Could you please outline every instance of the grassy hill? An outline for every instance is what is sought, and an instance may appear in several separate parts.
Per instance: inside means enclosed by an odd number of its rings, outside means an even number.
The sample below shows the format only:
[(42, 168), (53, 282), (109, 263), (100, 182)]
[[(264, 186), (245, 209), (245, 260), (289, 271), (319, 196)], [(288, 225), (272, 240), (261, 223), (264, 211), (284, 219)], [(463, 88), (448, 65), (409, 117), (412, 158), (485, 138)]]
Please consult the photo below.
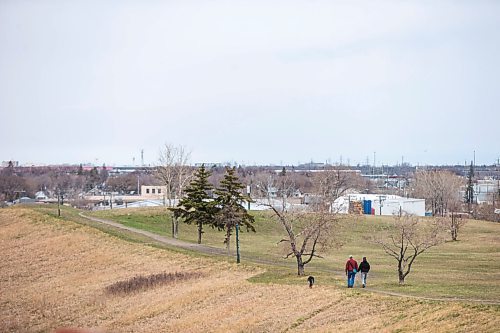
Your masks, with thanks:
[[(459, 240), (455, 242), (448, 241), (431, 249), (418, 257), (404, 286), (398, 286), (397, 265), (395, 259), (387, 256), (379, 246), (366, 240), (366, 236), (376, 233), (382, 227), (391, 227), (394, 218), (374, 216), (351, 217), (344, 218), (337, 232), (338, 239), (343, 245), (324, 254), (324, 259), (314, 259), (312, 263), (306, 267), (306, 273), (321, 276), (320, 283), (342, 285), (344, 281), (343, 271), (346, 258), (351, 254), (359, 261), (365, 255), (373, 267), (369, 277), (369, 287), (374, 289), (420, 296), (487, 300), (500, 301), (500, 233), (500, 224), (472, 220), (467, 223), (459, 235)], [(276, 244), (285, 236), (283, 229), (275, 220), (270, 212), (252, 212), (256, 219), (256, 233), (240, 233), (240, 242), (242, 261), (246, 260), (271, 263), (273, 267), (259, 277), (254, 277), (253, 281), (279, 282), (282, 278), (287, 283), (294, 283), (295, 263), (294, 258), (283, 260), (284, 249)], [(151, 231), (166, 236), (170, 236), (170, 213), (163, 208), (112, 210), (96, 212), (93, 215), (110, 219), (132, 227)], [(207, 227), (203, 236), (203, 243), (215, 247), (224, 248), (224, 233)], [(195, 225), (180, 224), (180, 239), (195, 243), (197, 238)]]
[[(237, 265), (231, 259), (167, 250), (154, 243), (131, 234), (118, 232), (79, 218), (76, 211), (65, 208), (61, 218), (54, 217), (53, 207), (46, 206), (37, 209), (17, 207), (0, 210), (0, 241), (2, 252), (0, 275), (0, 332), (50, 332), (61, 326), (84, 327), (109, 332), (350, 332), (354, 321), (356, 330), (363, 332), (496, 332), (500, 324), (500, 306), (466, 302), (436, 301), (388, 296), (361, 289), (344, 288), (343, 276), (337, 273), (347, 254), (363, 246), (346, 242), (342, 250), (332, 251), (324, 261), (314, 268), (320, 273), (317, 286), (309, 290), (304, 279), (295, 277), (293, 266), (243, 264)], [(435, 262), (435, 256), (453, 259), (469, 268), (473, 265), (461, 256), (467, 251), (476, 258), (491, 250), (483, 262), (490, 264), (492, 256), (498, 255), (497, 243), (490, 243), (498, 234), (495, 224), (471, 223), (461, 241), (455, 244), (445, 244), (440, 254), (433, 252), (426, 256), (415, 275), (409, 282), (410, 286), (431, 285), (425, 278), (433, 271), (425, 266)], [(108, 293), (109, 286), (129, 281), (134, 277), (151, 277), (163, 272), (169, 274), (192, 274), (193, 278), (183, 279), (121, 293)], [(369, 257), (373, 257), (374, 271), (370, 282), (378, 288), (398, 281), (381, 283), (385, 265), (374, 251)], [(268, 224), (268, 235), (243, 234), (242, 241), (247, 243), (252, 236), (274, 241), (275, 226)], [(146, 220), (163, 214), (140, 211), (123, 212), (128, 216), (143, 215)], [(473, 294), (481, 284), (474, 273), (463, 273), (470, 278)], [(437, 272), (439, 286), (448, 284), (449, 274)], [(376, 220), (355, 221), (363, 230)], [(362, 237), (348, 228), (343, 230), (355, 240)], [(222, 234), (213, 232), (214, 244), (222, 241)], [(269, 257), (281, 261), (279, 254), (270, 253)], [(483, 281), (495, 289), (497, 281)], [(318, 271), (326, 266), (332, 273)], [(496, 266), (487, 266), (497, 274)], [(414, 293), (423, 292), (417, 286)], [(187, 235), (188, 229), (183, 228), (182, 233)], [(258, 223), (265, 223), (265, 216)]]

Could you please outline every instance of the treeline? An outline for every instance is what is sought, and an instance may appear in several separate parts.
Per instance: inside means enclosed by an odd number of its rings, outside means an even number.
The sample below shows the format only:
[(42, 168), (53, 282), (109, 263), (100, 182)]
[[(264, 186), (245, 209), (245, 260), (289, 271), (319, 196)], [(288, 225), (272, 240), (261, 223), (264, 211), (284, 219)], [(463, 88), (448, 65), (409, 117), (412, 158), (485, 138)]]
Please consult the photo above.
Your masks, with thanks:
[(58, 195), (63, 195), (68, 198), (75, 199), (83, 194), (93, 190), (100, 191), (111, 191), (123, 193), (129, 193), (137, 190), (137, 184), (157, 184), (158, 182), (151, 172), (135, 172), (126, 174), (110, 175), (108, 170), (105, 166), (101, 167), (93, 167), (85, 170), (82, 165), (78, 166), (25, 167), (16, 167), (10, 162), (8, 166), (0, 170), (0, 201), (13, 201), (24, 196), (34, 198), (37, 192), (41, 191), (50, 198), (54, 198)]

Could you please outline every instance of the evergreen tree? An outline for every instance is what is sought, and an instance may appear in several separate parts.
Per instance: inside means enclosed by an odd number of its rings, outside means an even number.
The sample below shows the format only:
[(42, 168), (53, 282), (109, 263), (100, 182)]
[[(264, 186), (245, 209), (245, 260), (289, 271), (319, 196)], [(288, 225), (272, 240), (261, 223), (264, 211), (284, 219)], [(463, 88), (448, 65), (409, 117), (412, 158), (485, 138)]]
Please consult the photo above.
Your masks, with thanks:
[(465, 193), (465, 203), (467, 203), (469, 212), (471, 211), (471, 206), (474, 202), (474, 188), (473, 184), (474, 172), (474, 167), (472, 161), (470, 167), (469, 172), (467, 178), (467, 185)]
[(14, 165), (13, 161), (9, 161), (7, 166), (8, 167), (4, 169), (3, 172), (5, 175), (9, 175), (9, 176), (14, 174)]
[(98, 186), (100, 178), (99, 175), (99, 173), (96, 166), (90, 170), (88, 180), (88, 187), (91, 189), (97, 186)]
[(201, 242), (203, 230), (203, 225), (215, 226), (215, 216), (217, 212), (216, 202), (210, 198), (208, 192), (214, 187), (209, 183), (208, 179), (211, 174), (203, 165), (194, 173), (194, 178), (185, 190), (186, 196), (181, 199), (176, 207), (168, 209), (173, 211), (175, 218), (182, 218), (184, 222), (188, 224), (195, 223), (198, 227), (198, 244), (202, 243)]
[(105, 183), (109, 176), (109, 173), (107, 169), (105, 164), (103, 164), (102, 168), (99, 175), (100, 181), (101, 183)]
[(78, 168), (77, 175), (81, 176), (82, 175), (84, 174), (83, 170), (83, 166), (81, 163)]
[(215, 192), (217, 196), (217, 204), (219, 208), (217, 216), (217, 226), (219, 230), (226, 230), (226, 236), (224, 242), (226, 244), (229, 254), (230, 244), (230, 240), (233, 230), (237, 225), (246, 227), (247, 231), (251, 231), (255, 232), (254, 224), (254, 217), (249, 214), (242, 204), (246, 201), (248, 202), (251, 199), (242, 195), (241, 190), (245, 187), (239, 180), (235, 173), (236, 169), (228, 167), (226, 169), (226, 173), (220, 183), (219, 187)]

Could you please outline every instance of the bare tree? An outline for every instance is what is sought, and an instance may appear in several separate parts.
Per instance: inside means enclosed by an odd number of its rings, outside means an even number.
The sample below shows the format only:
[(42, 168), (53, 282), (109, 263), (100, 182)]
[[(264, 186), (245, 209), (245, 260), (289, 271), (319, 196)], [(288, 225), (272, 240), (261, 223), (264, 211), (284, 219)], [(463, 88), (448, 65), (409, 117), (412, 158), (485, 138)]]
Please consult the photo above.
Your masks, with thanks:
[(448, 225), (452, 240), (456, 241), (458, 237), (458, 233), (461, 228), (466, 224), (467, 220), (462, 218), (462, 216), (452, 212), (450, 218), (449, 216), (449, 221)]
[(474, 214), (474, 218), (479, 219), (496, 222), (500, 222), (500, 207), (499, 203), (500, 195), (498, 195), (498, 196), (493, 204), (485, 203), (480, 204), (475, 207)]
[(312, 212), (282, 211), (271, 205), (271, 208), (279, 222), (283, 227), (288, 236), (277, 243), (284, 243), (288, 244), (285, 259), (294, 256), (297, 262), (297, 273), (300, 277), (305, 274), (305, 267), (314, 257), (323, 258), (319, 253), (333, 246), (335, 243), (334, 231), (337, 224), (337, 220), (336, 215), (331, 214), (326, 211), (316, 212)]
[[(456, 241), (458, 237), (458, 233), (467, 222), (468, 220), (462, 217), (461, 210), (462, 212), (462, 204), (461, 197), (459, 191), (459, 185), (455, 185), (455, 196), (450, 195), (449, 199), (446, 206), (448, 210), (446, 214), (438, 220), (445, 231), (449, 232), (452, 241)], [(449, 186), (453, 187), (453, 183), (450, 183)]]
[(0, 173), (0, 200), (12, 201), (18, 197), (25, 192), (26, 185), (23, 177), (18, 176), (14, 174), (9, 175)]
[(431, 209), (434, 215), (445, 216), (446, 212), (459, 208), (457, 202), (461, 202), (460, 194), (460, 190), (463, 184), (463, 179), (460, 177), (448, 171), (432, 170), (425, 170), (419, 171), (415, 174), (415, 183), (414, 194), (415, 196), (424, 198), (429, 209)]
[(333, 212), (333, 204), (336, 199), (344, 195), (348, 190), (359, 187), (362, 182), (360, 176), (348, 170), (342, 170), (338, 168), (332, 168), (315, 174), (312, 181), (314, 182), (316, 191), (319, 197), (323, 199), (324, 203), (329, 206), (330, 212)]
[(435, 223), (430, 226), (423, 223), (418, 217), (405, 214), (399, 216), (395, 216), (395, 223), (394, 227), (384, 232), (377, 233), (377, 236), (372, 237), (371, 240), (382, 247), (386, 254), (392, 257), (397, 261), (398, 269), (399, 284), (404, 284), (406, 276), (410, 273), (413, 264), (416, 258), (428, 249), (439, 244), (443, 241), (439, 236), (439, 226)]
[[(170, 144), (166, 144), (160, 149), (159, 158), (159, 163), (156, 175), (166, 188), (165, 198), (168, 205), (168, 207), (173, 207), (175, 199), (179, 199), (182, 197), (184, 188), (185, 188), (192, 176), (192, 169), (188, 164), (190, 153), (182, 146), (175, 146)], [(172, 217), (172, 237), (177, 238), (178, 236), (178, 220), (174, 214)]]
[(293, 195), (296, 189), (295, 184), (294, 172), (284, 170), (278, 173), (272, 172), (261, 174), (255, 178), (255, 185), (256, 191), (253, 193), (262, 198), (266, 198), (269, 204), (273, 203), (272, 206), (276, 208), (279, 207), (280, 211), (285, 211), (289, 204), (289, 200)]
[[(287, 196), (283, 196), (279, 202), (272, 201), (271, 192), (267, 191), (267, 206), (271, 209), (278, 222), (283, 228), (286, 233), (286, 237), (280, 240), (277, 244), (287, 244), (285, 258), (295, 257), (297, 264), (297, 274), (301, 276), (305, 274), (305, 266), (312, 261), (313, 257), (323, 258), (319, 253), (336, 245), (335, 232), (338, 222), (337, 214), (331, 214), (328, 210), (326, 206), (321, 203), (314, 205), (310, 205), (306, 211), (304, 207), (296, 209), (287, 201)], [(281, 184), (283, 190), (288, 189), (287, 184), (294, 183), (281, 178), (281, 182), (271, 184)], [(283, 174), (278, 177), (287, 177)]]
[(112, 191), (117, 192), (120, 194), (128, 194), (134, 191), (137, 191), (138, 173), (126, 173), (128, 174), (123, 174), (109, 177), (106, 183), (107, 187)]
[(167, 206), (172, 208), (172, 202), (174, 194), (175, 183), (176, 175), (177, 147), (170, 144), (166, 144), (160, 149), (159, 156), (159, 164), (157, 168), (157, 177), (163, 184), (166, 188), (164, 195), (167, 201)]

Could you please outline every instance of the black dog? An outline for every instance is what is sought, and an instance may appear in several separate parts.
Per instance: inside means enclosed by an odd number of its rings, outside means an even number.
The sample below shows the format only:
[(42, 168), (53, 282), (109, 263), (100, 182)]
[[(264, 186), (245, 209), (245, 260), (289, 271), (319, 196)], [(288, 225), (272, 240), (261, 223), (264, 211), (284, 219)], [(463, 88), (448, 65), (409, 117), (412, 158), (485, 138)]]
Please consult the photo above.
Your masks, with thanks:
[(316, 279), (312, 276), (309, 276), (307, 280), (309, 284), (309, 287), (312, 288), (314, 284), (315, 280)]

